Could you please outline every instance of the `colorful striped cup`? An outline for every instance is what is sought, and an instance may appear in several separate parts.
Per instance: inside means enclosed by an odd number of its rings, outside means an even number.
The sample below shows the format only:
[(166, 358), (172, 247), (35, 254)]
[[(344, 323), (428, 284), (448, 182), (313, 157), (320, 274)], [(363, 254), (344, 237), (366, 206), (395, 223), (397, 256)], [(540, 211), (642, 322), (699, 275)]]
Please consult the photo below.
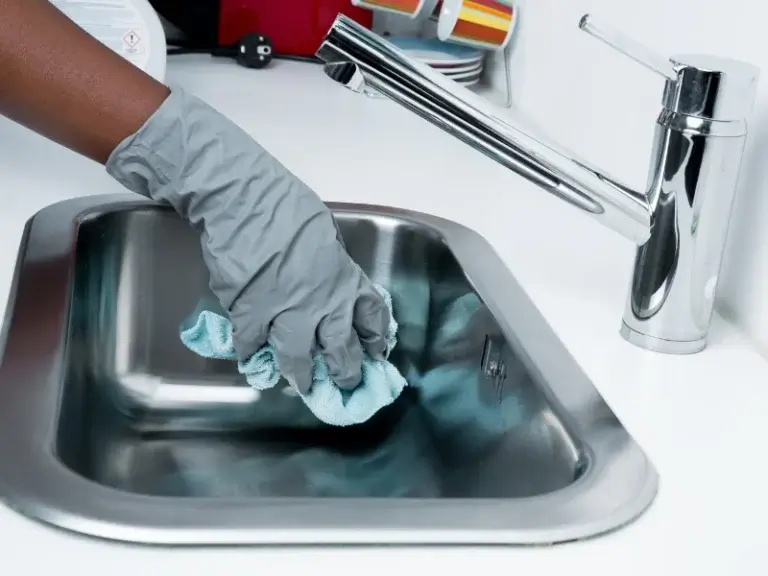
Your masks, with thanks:
[(512, 0), (443, 0), (438, 20), (437, 33), (440, 40), (453, 42), (483, 49), (500, 50), (506, 47), (513, 33), (516, 23), (519, 18), (519, 6)]
[(358, 7), (366, 8), (371, 10), (388, 12), (406, 16), (410, 18), (416, 18), (422, 11), (426, 9), (430, 11), (434, 10), (437, 0), (352, 0), (352, 4)]

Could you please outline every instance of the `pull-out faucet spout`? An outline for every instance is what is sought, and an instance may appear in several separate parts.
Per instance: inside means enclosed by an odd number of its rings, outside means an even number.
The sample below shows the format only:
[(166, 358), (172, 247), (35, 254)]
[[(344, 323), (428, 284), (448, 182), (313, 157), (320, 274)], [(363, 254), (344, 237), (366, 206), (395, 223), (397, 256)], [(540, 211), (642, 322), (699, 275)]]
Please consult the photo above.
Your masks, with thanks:
[(710, 56), (688, 56), (664, 59), (610, 27), (596, 25), (588, 15), (580, 19), (580, 28), (663, 76), (666, 81), (651, 157), (647, 190), (637, 192), (548, 140), (522, 117), (502, 121), (490, 103), (424, 64), (411, 59), (382, 38), (344, 16), (337, 17), (317, 53), (329, 77), (356, 91), (376, 90), (528, 180), (599, 220), (639, 246), (621, 332), (626, 339), (644, 348), (671, 353), (690, 353), (704, 349), (713, 308), (715, 293), (746, 134), (746, 121), (754, 102), (758, 70), (749, 64)]

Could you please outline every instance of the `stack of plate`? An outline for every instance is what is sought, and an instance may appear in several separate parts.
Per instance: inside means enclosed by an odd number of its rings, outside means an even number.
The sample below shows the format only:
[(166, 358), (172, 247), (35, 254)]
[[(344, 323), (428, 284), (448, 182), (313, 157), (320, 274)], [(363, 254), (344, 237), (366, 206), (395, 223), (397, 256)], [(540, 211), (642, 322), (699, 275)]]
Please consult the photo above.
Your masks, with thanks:
[(483, 69), (483, 52), (474, 48), (448, 43), (435, 39), (425, 39), (413, 37), (390, 36), (385, 39), (402, 51), (408, 56), (430, 66), (448, 77), (465, 86), (471, 86), (478, 83)]

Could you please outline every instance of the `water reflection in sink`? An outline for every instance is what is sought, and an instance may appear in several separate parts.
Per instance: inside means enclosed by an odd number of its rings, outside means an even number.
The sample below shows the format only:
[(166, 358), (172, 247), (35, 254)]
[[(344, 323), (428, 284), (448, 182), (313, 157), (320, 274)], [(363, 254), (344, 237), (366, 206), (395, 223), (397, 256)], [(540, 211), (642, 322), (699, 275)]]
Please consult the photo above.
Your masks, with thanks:
[[(492, 314), (473, 289), (448, 247), (429, 230), (397, 219), (342, 213), (337, 216), (349, 252), (373, 280), (390, 290), (399, 326), (399, 342), (391, 358), (410, 384), (399, 400), (365, 424), (339, 430), (319, 422), (294, 395), (287, 394), (286, 384), (259, 393), (249, 390), (230, 362), (202, 359), (185, 349), (178, 340), (178, 324), (207, 293), (207, 278), (194, 232), (168, 211), (145, 210), (108, 214), (87, 222), (79, 232), (68, 380), (65, 386), (57, 445), (61, 459), (71, 469), (103, 485), (138, 494), (179, 497), (308, 497), (515, 498), (547, 493), (572, 484), (581, 469), (581, 452), (518, 356), (506, 342)], [(505, 374), (489, 376), (486, 367), (490, 344)]]

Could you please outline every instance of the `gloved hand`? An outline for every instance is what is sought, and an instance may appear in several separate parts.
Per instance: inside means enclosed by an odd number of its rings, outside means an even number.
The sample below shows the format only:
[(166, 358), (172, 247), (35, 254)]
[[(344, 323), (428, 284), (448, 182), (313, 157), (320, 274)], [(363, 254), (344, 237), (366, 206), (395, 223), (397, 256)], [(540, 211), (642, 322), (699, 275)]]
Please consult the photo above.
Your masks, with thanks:
[(211, 289), (229, 313), (234, 329), (234, 345), (240, 360), (245, 360), (268, 341), (274, 346), (280, 370), (289, 381), (304, 394), (310, 389), (314, 353), (323, 353), (335, 382), (343, 389), (352, 389), (360, 382), (363, 348), (374, 358), (383, 359), (388, 353), (385, 336), (389, 321), (388, 309), (368, 278), (346, 252), (331, 212), (317, 195), (232, 122), (200, 100), (176, 88), (140, 130), (118, 145), (106, 163), (108, 173), (132, 191), (171, 205), (200, 232), (204, 259), (209, 271)]

